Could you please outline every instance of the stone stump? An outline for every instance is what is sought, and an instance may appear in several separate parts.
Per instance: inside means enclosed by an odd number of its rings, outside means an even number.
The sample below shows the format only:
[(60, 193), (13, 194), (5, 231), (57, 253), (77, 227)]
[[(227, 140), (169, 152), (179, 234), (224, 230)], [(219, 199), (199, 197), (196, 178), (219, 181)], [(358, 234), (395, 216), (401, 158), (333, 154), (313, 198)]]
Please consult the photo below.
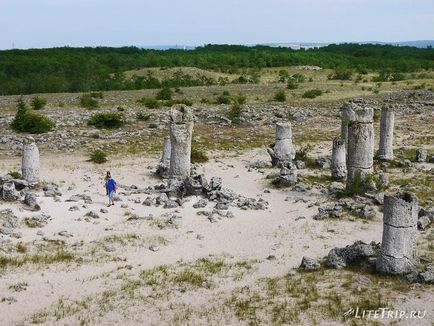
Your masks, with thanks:
[(7, 182), (3, 184), (0, 190), (1, 199), (5, 201), (14, 201), (18, 199), (19, 197), (18, 193), (16, 190), (14, 182)]
[(360, 180), (364, 180), (365, 176), (373, 172), (374, 140), (373, 115), (373, 109), (368, 107), (365, 108), (361, 107), (354, 107), (354, 121), (350, 122), (348, 126), (347, 160), (347, 189), (351, 189), (353, 183), (356, 178), (360, 178)]
[(284, 186), (288, 186), (296, 184), (298, 180), (298, 175), (297, 168), (294, 163), (289, 162), (285, 162), (282, 166), (280, 171), (279, 176), (274, 182), (275, 185)]
[(171, 155), (171, 144), (170, 137), (166, 137), (164, 140), (163, 151), (161, 159), (158, 166), (157, 172), (160, 176), (164, 178), (168, 178), (169, 176), (170, 165)]
[(381, 272), (395, 274), (404, 274), (415, 270), (417, 262), (414, 252), (414, 248), (416, 239), (418, 212), (418, 202), (416, 197), (409, 193), (401, 193), (394, 196), (386, 195), (384, 199), (383, 228), (383, 232), (381, 250), (381, 254), (376, 263), (377, 270)]
[(416, 152), (416, 156), (415, 158), (416, 162), (425, 162), (427, 159), (428, 152), (424, 149), (417, 149)]
[(171, 144), (170, 161), (169, 178), (183, 179), (186, 177), (190, 176), (191, 156), (191, 145), (193, 126), (194, 125), (192, 111), (188, 108), (183, 107), (179, 108), (172, 108), (170, 114), (170, 140)]
[(281, 122), (276, 124), (275, 144), (273, 148), (268, 148), (267, 150), (272, 160), (272, 166), (281, 166), (285, 162), (292, 162), (293, 157), (294, 153), (292, 142), (292, 132), (290, 123), (283, 123)]
[(394, 120), (394, 112), (393, 107), (389, 106), (383, 106), (381, 111), (380, 130), (380, 141), (378, 154), (379, 158), (387, 160), (393, 160), (393, 142)]
[(40, 173), (39, 152), (38, 148), (33, 137), (28, 137), (24, 139), (23, 145), (22, 162), (22, 178), (31, 184), (37, 184), (40, 180)]
[(336, 138), (333, 141), (332, 155), (331, 168), (331, 174), (333, 179), (337, 180), (341, 180), (345, 179), (347, 174), (346, 159), (346, 150), (345, 143), (342, 139)]

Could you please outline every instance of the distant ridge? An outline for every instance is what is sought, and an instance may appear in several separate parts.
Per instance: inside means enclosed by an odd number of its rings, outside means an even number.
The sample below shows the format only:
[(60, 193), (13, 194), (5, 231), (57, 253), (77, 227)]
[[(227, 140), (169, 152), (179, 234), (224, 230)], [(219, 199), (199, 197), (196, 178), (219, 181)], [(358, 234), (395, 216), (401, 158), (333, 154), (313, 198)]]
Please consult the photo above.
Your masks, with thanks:
[[(300, 42), (272, 43), (268, 43), (256, 44), (259, 45), (274, 47), (285, 47), (293, 49), (299, 49), (303, 48), (307, 49), (317, 47), (323, 47), (332, 44), (354, 43), (361, 44), (373, 44), (384, 45), (407, 46), (421, 48), (434, 47), (434, 40), (417, 40), (415, 41), (387, 42), (379, 41), (372, 41), (354, 42), (352, 41), (335, 43), (333, 42), (326, 43), (312, 42)], [(176, 49), (181, 50), (193, 50), (198, 46), (184, 45), (151, 45), (147, 46), (138, 46), (143, 49), (166, 50)], [(253, 46), (255, 45), (249, 44), (242, 44), (248, 46)]]

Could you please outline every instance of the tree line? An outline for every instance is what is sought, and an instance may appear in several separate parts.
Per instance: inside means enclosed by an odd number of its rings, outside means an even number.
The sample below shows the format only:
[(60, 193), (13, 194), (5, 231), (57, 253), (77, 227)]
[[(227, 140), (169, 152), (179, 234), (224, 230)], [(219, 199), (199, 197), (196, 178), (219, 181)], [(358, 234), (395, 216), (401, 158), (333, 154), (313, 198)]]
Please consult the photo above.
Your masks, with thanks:
[[(193, 86), (211, 85), (219, 82), (205, 76), (191, 76), (180, 72), (173, 77), (160, 80), (151, 74), (126, 78), (123, 72), (135, 69), (157, 67), (196, 67), (209, 70), (239, 74), (242, 69), (258, 69), (270, 67), (285, 67), (297, 65), (316, 65), (324, 68), (341, 69), (350, 69), (360, 73), (371, 71), (386, 72), (410, 72), (434, 68), (434, 49), (430, 48), (401, 47), (386, 45), (333, 44), (326, 47), (296, 50), (280, 47), (254, 46), (208, 45), (187, 51), (181, 50), (153, 50), (130, 47), (113, 48), (109, 47), (85, 48), (64, 47), (60, 48), (20, 50), (16, 49), (0, 51), (0, 95), (6, 95), (57, 92), (81, 92)], [(249, 78), (240, 78), (240, 82), (250, 82)]]

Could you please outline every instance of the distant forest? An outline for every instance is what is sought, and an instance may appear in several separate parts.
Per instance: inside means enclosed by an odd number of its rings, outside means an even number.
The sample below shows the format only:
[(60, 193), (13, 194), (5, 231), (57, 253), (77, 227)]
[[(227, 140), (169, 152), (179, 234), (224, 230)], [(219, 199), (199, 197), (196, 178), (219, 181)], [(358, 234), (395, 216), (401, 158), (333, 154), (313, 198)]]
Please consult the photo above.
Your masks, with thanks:
[(219, 82), (204, 76), (192, 76), (181, 73), (164, 80), (159, 80), (152, 75), (129, 78), (124, 77), (123, 71), (152, 67), (196, 67), (209, 70), (240, 74), (239, 82), (257, 82), (257, 78), (245, 78), (243, 74), (254, 74), (262, 68), (271, 67), (286, 67), (298, 65), (316, 65), (323, 68), (340, 69), (349, 69), (358, 73), (365, 73), (369, 71), (386, 72), (410, 72), (434, 68), (434, 48), (399, 47), (390, 45), (352, 44), (339, 44), (320, 48), (295, 50), (262, 46), (253, 47), (222, 45), (209, 45), (189, 51), (179, 50), (147, 50), (134, 47), (113, 48), (109, 47), (85, 48), (72, 48), (68, 47), (45, 49), (13, 50), (0, 51), (0, 95), (66, 92), (79, 92), (193, 86), (217, 84)]

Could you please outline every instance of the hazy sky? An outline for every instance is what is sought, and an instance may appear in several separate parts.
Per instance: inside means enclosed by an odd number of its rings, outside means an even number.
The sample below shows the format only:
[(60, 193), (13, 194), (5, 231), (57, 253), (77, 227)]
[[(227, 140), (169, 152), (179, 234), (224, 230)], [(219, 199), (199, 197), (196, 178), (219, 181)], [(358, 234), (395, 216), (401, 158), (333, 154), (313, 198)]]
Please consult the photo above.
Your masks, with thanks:
[(434, 39), (434, 0), (220, 0), (8, 0), (0, 0), (0, 48), (5, 49), (13, 46), (20, 48), (65, 46), (90, 46), (105, 45), (109, 46), (177, 44), (198, 45), (206, 43), (250, 44), (280, 42), (333, 42), (374, 40), (383, 41), (393, 41)]

